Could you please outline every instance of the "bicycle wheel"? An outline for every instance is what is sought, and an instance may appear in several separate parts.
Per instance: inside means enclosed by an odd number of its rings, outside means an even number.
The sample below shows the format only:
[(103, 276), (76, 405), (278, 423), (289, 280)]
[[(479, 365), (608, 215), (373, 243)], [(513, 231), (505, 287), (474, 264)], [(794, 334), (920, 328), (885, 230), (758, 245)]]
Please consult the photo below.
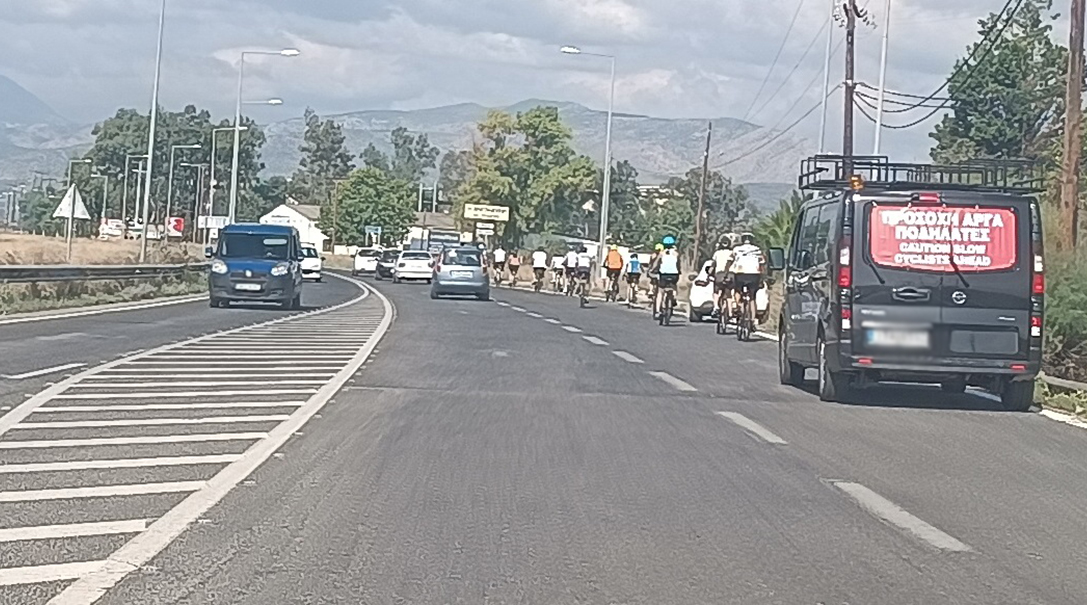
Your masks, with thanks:
[(737, 327), (737, 336), (738, 340), (745, 342), (749, 341), (751, 337), (751, 326), (750, 305), (749, 301), (745, 300), (741, 303), (744, 304), (744, 309)]

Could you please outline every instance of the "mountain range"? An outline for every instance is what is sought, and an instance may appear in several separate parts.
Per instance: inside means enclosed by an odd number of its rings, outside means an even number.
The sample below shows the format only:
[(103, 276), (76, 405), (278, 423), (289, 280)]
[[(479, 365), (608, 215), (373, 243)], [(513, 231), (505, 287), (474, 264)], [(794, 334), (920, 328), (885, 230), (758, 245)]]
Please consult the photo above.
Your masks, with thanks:
[[(710, 169), (719, 169), (736, 183), (748, 185), (752, 197), (760, 207), (771, 207), (792, 189), (799, 160), (815, 151), (812, 142), (788, 133), (778, 133), (752, 123), (732, 118), (696, 119), (668, 119), (634, 114), (616, 113), (613, 125), (613, 158), (629, 161), (639, 172), (639, 181), (649, 184), (662, 183), (670, 177), (682, 175), (702, 162), (707, 126), (713, 121), (713, 143), (710, 156)], [(11, 80), (0, 76), (0, 181), (25, 180), (34, 170), (61, 175), (68, 159), (88, 149), (94, 141), (90, 134), (93, 125), (73, 124), (57, 114), (43, 102)], [(423, 132), (442, 150), (470, 149), (477, 134), (475, 126), (490, 109), (472, 102), (414, 111), (368, 110), (329, 116), (342, 123), (349, 150), (358, 153), (370, 143), (388, 151), (390, 131), (402, 126), (413, 132)], [(606, 113), (574, 103), (532, 99), (499, 109), (515, 113), (542, 105), (557, 107), (563, 120), (574, 132), (574, 149), (599, 160), (604, 154)], [(290, 175), (297, 165), (305, 122), (300, 117), (264, 125), (267, 139), (263, 154), (267, 175)]]

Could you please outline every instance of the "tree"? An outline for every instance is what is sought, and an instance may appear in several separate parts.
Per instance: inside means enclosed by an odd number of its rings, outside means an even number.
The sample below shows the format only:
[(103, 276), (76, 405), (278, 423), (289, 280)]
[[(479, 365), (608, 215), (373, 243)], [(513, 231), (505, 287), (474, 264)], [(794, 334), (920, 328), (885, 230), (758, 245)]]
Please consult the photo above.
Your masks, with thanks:
[[(608, 231), (615, 242), (622, 245), (640, 247), (646, 243), (647, 235), (646, 211), (642, 207), (643, 201), (639, 195), (638, 184), (638, 171), (626, 160), (615, 163), (612, 170), (609, 205)], [(596, 182), (596, 191), (603, 191), (603, 169), (597, 171)]]
[(930, 153), (933, 160), (944, 164), (982, 158), (1052, 158), (1059, 140), (1063, 110), (1063, 91), (1067, 68), (1066, 50), (1053, 42), (1051, 32), (1055, 16), (1044, 15), (1051, 9), (1051, 0), (1026, 0), (994, 46), (983, 37), (988, 31), (1001, 32), (995, 13), (978, 22), (981, 39), (969, 47), (967, 55), (976, 53), (975, 61), (962, 58), (955, 65), (956, 75), (948, 87), (948, 95), (952, 102), (953, 111), (942, 119), (930, 136), (937, 142)]
[[(757, 214), (743, 187), (734, 185), (718, 171), (711, 171), (707, 181), (703, 212), (703, 240), (698, 251), (690, 247), (686, 248), (687, 252), (696, 256), (692, 261), (709, 257), (716, 248), (716, 241), (720, 235), (736, 232), (749, 227), (753, 224)], [(681, 200), (688, 205), (692, 221), (679, 232), (688, 245), (693, 244), (694, 232), (694, 217), (697, 210), (702, 181), (702, 168), (698, 167), (690, 169), (683, 178), (675, 177), (669, 180), (667, 186)]]
[(341, 125), (332, 119), (322, 120), (313, 109), (308, 107), (304, 115), (305, 131), (302, 144), (299, 148), (302, 154), (298, 169), (293, 178), (293, 186), (305, 203), (320, 205), (328, 202), (334, 189), (336, 180), (346, 178), (354, 168), (353, 157), (346, 149), (346, 139)]
[(426, 170), (435, 168), (439, 152), (438, 148), (430, 144), (426, 134), (411, 134), (405, 127), (398, 127), (392, 131), (390, 137), (393, 150), (389, 165), (389, 170), (394, 177), (412, 184), (419, 184)]
[(360, 155), (364, 167), (368, 167), (375, 168), (384, 172), (390, 172), (390, 160), (387, 154), (379, 150), (371, 141)]
[(755, 224), (754, 233), (759, 244), (765, 247), (787, 247), (791, 238), (796, 219), (799, 213), (804, 200), (799, 191), (793, 191), (789, 198), (780, 200), (778, 208), (773, 212), (759, 219)]
[(365, 226), (375, 225), (383, 228), (382, 242), (387, 245), (395, 245), (404, 239), (415, 219), (415, 202), (411, 185), (376, 168), (366, 167), (354, 171), (339, 188), (331, 207), (326, 205), (321, 214), (320, 223), (321, 229), (339, 243), (362, 245), (365, 241)]
[(471, 173), (471, 164), (472, 152), (468, 150), (448, 151), (442, 158), (439, 167), (439, 187), (445, 196), (450, 199), (455, 198), (456, 193), (468, 179)]
[(274, 176), (266, 180), (261, 180), (255, 188), (254, 192), (261, 201), (264, 210), (261, 215), (265, 214), (276, 207), (288, 203), (290, 183), (287, 178), (280, 176)]

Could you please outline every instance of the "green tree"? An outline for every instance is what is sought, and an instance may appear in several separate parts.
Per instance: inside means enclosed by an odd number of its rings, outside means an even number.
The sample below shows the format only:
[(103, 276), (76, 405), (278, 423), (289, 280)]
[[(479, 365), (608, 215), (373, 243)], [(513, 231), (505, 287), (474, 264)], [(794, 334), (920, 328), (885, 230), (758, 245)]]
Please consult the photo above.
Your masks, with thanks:
[(698, 252), (689, 247), (694, 242), (694, 217), (697, 211), (702, 182), (702, 169), (700, 167), (689, 170), (683, 178), (674, 177), (668, 181), (667, 187), (681, 200), (689, 206), (691, 222), (683, 227), (677, 234), (682, 234), (686, 245), (685, 250), (690, 254), (694, 254), (700, 259), (708, 258), (713, 252), (720, 235), (739, 231), (750, 227), (754, 222), (757, 214), (743, 187), (734, 185), (718, 171), (711, 171), (707, 180), (702, 222), (702, 241)]
[(468, 150), (448, 151), (442, 158), (439, 165), (439, 186), (443, 194), (450, 199), (455, 197), (456, 193), (470, 177), (472, 152)]
[(364, 167), (369, 167), (378, 169), (384, 172), (390, 172), (390, 160), (387, 154), (380, 150), (371, 141), (360, 155)]
[[(640, 247), (644, 245), (648, 237), (647, 231), (648, 227), (645, 219), (646, 211), (642, 208), (643, 201), (639, 195), (638, 184), (638, 171), (627, 161), (623, 160), (616, 163), (612, 168), (609, 205), (608, 231), (615, 242), (621, 245)], [(603, 169), (597, 171), (596, 182), (596, 191), (603, 191)]]
[(363, 244), (365, 240), (364, 226), (375, 225), (383, 227), (382, 242), (387, 245), (395, 245), (405, 237), (415, 219), (415, 200), (411, 185), (376, 168), (367, 167), (354, 171), (339, 188), (332, 207), (325, 206), (321, 214), (320, 225), (322, 230), (333, 237), (337, 243), (349, 244)]
[(302, 157), (292, 180), (292, 189), (300, 196), (300, 200), (306, 203), (319, 205), (327, 203), (331, 198), (336, 180), (346, 178), (354, 168), (353, 155), (346, 150), (346, 139), (342, 129), (342, 125), (331, 119), (322, 120), (313, 109), (307, 108), (304, 116), (305, 124), (305, 131), (300, 149)]
[(438, 148), (430, 144), (426, 134), (413, 134), (403, 127), (398, 127), (392, 131), (390, 138), (393, 150), (389, 165), (389, 170), (394, 177), (412, 184), (419, 184), (426, 170), (435, 168), (439, 152)]
[(975, 60), (967, 64), (968, 57), (961, 58), (955, 65), (956, 75), (947, 88), (953, 111), (942, 119), (930, 136), (936, 141), (930, 156), (937, 162), (950, 163), (979, 158), (1051, 158), (1059, 140), (1063, 113), (1063, 93), (1067, 69), (1067, 51), (1052, 41), (1052, 24), (1057, 16), (1049, 14), (1052, 0), (1026, 0), (990, 51), (991, 42), (984, 39), (984, 33), (1002, 31), (995, 13), (978, 22), (981, 39), (968, 48), (967, 55), (975, 54)]
[(788, 246), (796, 220), (804, 200), (801, 194), (797, 191), (793, 191), (789, 198), (780, 200), (778, 208), (773, 212), (760, 218), (755, 224), (754, 233), (759, 244), (765, 247), (784, 247)]

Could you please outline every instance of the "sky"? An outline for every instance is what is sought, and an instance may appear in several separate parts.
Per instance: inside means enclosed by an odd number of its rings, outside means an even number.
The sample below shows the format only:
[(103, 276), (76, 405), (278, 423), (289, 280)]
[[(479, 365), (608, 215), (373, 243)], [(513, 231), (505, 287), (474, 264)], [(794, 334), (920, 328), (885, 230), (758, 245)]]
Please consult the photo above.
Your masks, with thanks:
[[(609, 83), (608, 60), (596, 57), (562, 55), (557, 50), (566, 44), (617, 57), (616, 111), (666, 117), (738, 117), (766, 126), (785, 128), (819, 104), (830, 0), (168, 0), (162, 72), (162, 104), (175, 109), (192, 102), (223, 117), (232, 115), (241, 50), (298, 48), (300, 57), (256, 57), (246, 60), (245, 100), (283, 99), (285, 105), (251, 110), (261, 122), (298, 117), (308, 105), (325, 114), (371, 109), (414, 109), (466, 102), (499, 107), (529, 98), (574, 101), (601, 110), (607, 106)], [(123, 106), (145, 108), (150, 105), (159, 4), (156, 0), (0, 0), (0, 72), (27, 88), (72, 121), (94, 123)], [(978, 19), (1001, 8), (1003, 0), (892, 0), (887, 88), (925, 95), (939, 86), (967, 45), (977, 38)], [(857, 42), (857, 80), (877, 85), (886, 0), (857, 0), (869, 10), (875, 27), (861, 26)], [(934, 119), (910, 130), (885, 131), (883, 151), (902, 161), (926, 158)], [(838, 90), (828, 100), (827, 149), (835, 152), (841, 147), (842, 95)], [(834, 24), (832, 87), (843, 79), (842, 30)], [(874, 145), (871, 124), (858, 114), (857, 153), (869, 153)], [(816, 109), (796, 125), (795, 132), (814, 140), (819, 138), (820, 111)], [(1063, 41), (1066, 29), (1059, 24), (1054, 34)]]

